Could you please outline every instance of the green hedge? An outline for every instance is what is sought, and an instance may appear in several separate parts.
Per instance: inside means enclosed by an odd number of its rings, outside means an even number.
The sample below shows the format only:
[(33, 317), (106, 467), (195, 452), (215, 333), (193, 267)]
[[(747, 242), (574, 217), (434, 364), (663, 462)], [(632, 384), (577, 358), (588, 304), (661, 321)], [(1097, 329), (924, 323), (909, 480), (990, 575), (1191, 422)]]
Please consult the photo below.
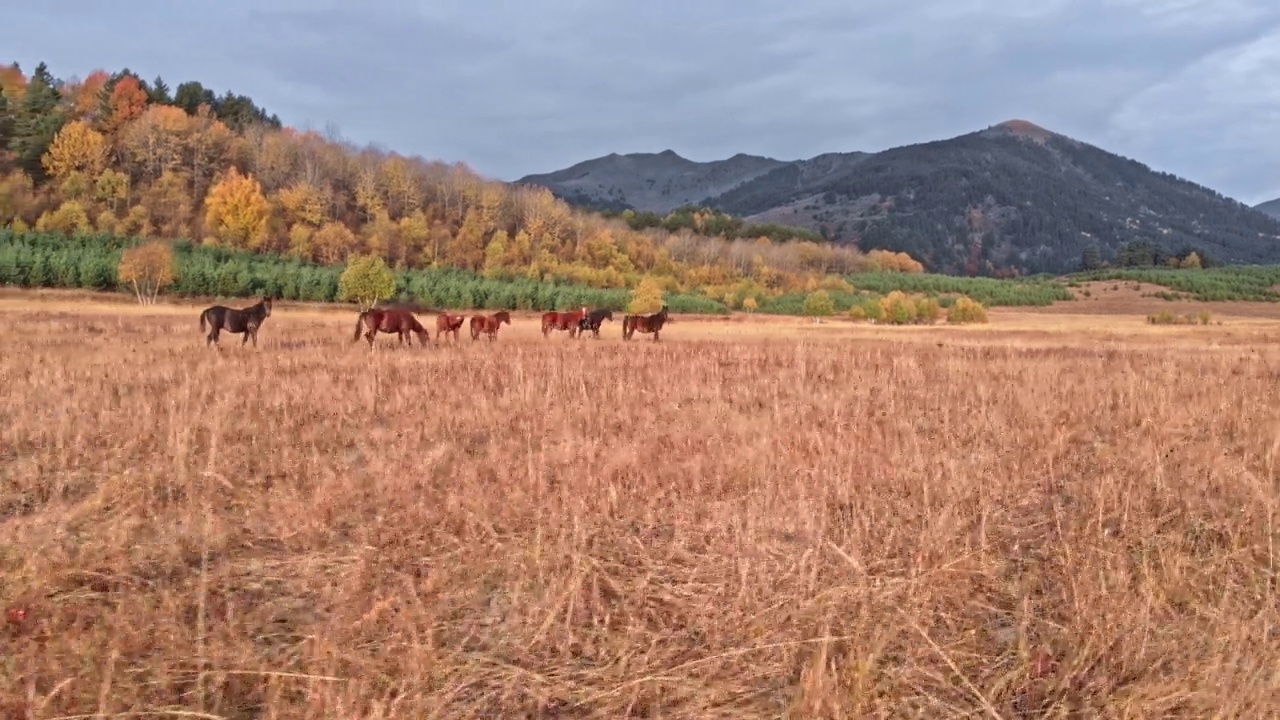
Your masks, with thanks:
[(1280, 283), (1280, 265), (1252, 266), (1215, 267), (1208, 269), (1130, 268), (1099, 270), (1072, 274), (1068, 277), (1075, 282), (1102, 281), (1122, 281), (1139, 282), (1162, 286), (1190, 295), (1194, 299), (1204, 301), (1256, 301), (1273, 302), (1280, 301), (1280, 295), (1272, 287)]
[(855, 288), (882, 295), (898, 290), (908, 293), (920, 293), (931, 296), (942, 294), (966, 295), (987, 307), (1010, 306), (1047, 306), (1059, 301), (1069, 301), (1074, 298), (1067, 287), (1052, 277), (1044, 275), (1013, 279), (951, 276), (934, 274), (888, 273), (862, 273), (845, 276)]
[[(177, 280), (165, 294), (190, 297), (245, 298), (266, 294), (290, 300), (337, 303), (338, 283), (345, 266), (321, 266), (284, 257), (196, 245), (186, 240), (173, 243), (178, 264)], [(585, 305), (622, 311), (630, 300), (630, 291), (526, 280), (493, 280), (455, 268), (409, 270), (396, 273), (397, 300), (444, 308), (556, 310)], [(56, 287), (95, 290), (123, 290), (116, 277), (122, 250), (133, 243), (133, 239), (104, 235), (64, 235), (60, 233), (17, 233), (0, 229), (0, 284), (28, 287)], [(729, 311), (723, 303), (701, 296), (669, 293), (666, 300), (672, 312), (725, 314)]]

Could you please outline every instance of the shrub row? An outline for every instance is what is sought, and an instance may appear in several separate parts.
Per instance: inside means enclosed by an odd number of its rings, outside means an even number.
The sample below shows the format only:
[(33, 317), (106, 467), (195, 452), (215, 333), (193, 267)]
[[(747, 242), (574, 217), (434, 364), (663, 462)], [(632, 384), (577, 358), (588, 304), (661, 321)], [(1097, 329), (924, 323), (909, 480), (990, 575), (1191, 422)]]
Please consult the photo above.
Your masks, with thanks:
[[(190, 297), (245, 298), (267, 294), (289, 300), (337, 303), (339, 280), (345, 265), (322, 266), (282, 257), (179, 242), (173, 243), (178, 267), (176, 282), (164, 293)], [(623, 311), (630, 299), (630, 291), (526, 280), (497, 280), (454, 268), (396, 271), (396, 300), (443, 308), (555, 310), (584, 305)], [(28, 287), (51, 287), (109, 290), (121, 289), (117, 273), (122, 251), (134, 241), (108, 235), (66, 235), (59, 233), (18, 233), (0, 229), (0, 284)], [(725, 314), (729, 311), (723, 303), (699, 295), (667, 294), (666, 300), (672, 312), (687, 313)]]

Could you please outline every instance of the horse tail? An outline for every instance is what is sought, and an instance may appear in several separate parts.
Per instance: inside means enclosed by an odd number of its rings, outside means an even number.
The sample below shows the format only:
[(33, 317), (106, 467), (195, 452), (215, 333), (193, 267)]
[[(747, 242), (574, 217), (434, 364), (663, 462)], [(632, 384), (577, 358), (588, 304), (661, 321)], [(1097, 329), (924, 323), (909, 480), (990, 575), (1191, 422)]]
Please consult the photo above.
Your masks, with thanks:
[(361, 311), (358, 316), (352, 343), (360, 339), (362, 327), (366, 318), (368, 315), (368, 311)]
[(631, 315), (624, 315), (622, 324), (622, 328), (624, 336), (629, 332), (631, 324)]
[(201, 313), (199, 317), (199, 323), (201, 331), (204, 332), (206, 329), (206, 318), (209, 313), (209, 309), (204, 309)]

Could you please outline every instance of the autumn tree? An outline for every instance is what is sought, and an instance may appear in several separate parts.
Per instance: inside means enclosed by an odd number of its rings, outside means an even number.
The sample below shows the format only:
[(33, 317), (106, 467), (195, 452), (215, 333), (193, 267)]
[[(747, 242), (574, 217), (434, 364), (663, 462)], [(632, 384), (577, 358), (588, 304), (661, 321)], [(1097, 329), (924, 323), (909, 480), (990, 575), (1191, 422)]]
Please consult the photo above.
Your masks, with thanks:
[(352, 258), (339, 280), (339, 301), (355, 301), (362, 311), (370, 309), (377, 301), (391, 297), (395, 291), (395, 275), (380, 256), (371, 254)]
[(105, 129), (111, 134), (116, 134), (130, 121), (141, 116), (147, 107), (149, 97), (140, 80), (132, 74), (124, 74), (113, 81), (108, 82), (109, 89), (103, 120)]
[(270, 207), (257, 180), (251, 175), (242, 175), (233, 165), (218, 183), (211, 187), (205, 201), (205, 221), (206, 231), (215, 242), (237, 248), (255, 250), (260, 249), (266, 239)]
[(947, 309), (947, 322), (954, 324), (977, 323), (987, 323), (988, 319), (985, 307), (980, 303), (966, 296), (961, 296)]
[(749, 313), (754, 313), (758, 308), (758, 303), (754, 297), (747, 296), (742, 303), (742, 309)]
[(647, 275), (637, 285), (634, 289), (628, 307), (628, 312), (636, 314), (650, 314), (658, 312), (662, 307), (664, 300), (664, 294), (662, 286), (657, 279)]
[(131, 285), (139, 304), (154, 304), (161, 289), (173, 283), (176, 278), (176, 261), (172, 248), (167, 242), (153, 241), (123, 250), (118, 270), (119, 281)]
[(49, 175), (56, 179), (66, 181), (73, 173), (79, 173), (90, 179), (96, 179), (105, 167), (109, 148), (105, 137), (83, 120), (75, 120), (66, 124), (58, 131), (48, 149), (41, 159), (42, 164)]
[(1202, 269), (1202, 262), (1199, 254), (1193, 251), (1180, 261), (1179, 267), (1183, 269)]
[(805, 315), (816, 319), (829, 316), (833, 314), (835, 309), (833, 301), (829, 293), (825, 290), (816, 290), (808, 295), (805, 300), (803, 306), (803, 311)]

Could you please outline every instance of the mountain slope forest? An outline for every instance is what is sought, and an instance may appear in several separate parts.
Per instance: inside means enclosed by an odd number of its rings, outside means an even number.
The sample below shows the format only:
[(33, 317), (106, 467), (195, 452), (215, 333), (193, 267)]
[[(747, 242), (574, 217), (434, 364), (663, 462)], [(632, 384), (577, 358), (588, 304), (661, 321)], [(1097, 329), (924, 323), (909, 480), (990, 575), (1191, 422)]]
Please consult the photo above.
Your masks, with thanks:
[(747, 297), (766, 299), (846, 283), (837, 276), (864, 271), (923, 271), (913, 258), (889, 252), (866, 253), (825, 242), (814, 233), (775, 226), (754, 227), (713, 212), (687, 212), (678, 226), (635, 229), (623, 220), (573, 208), (545, 189), (486, 180), (465, 166), (358, 147), (333, 136), (287, 127), (248, 97), (229, 92), (219, 95), (193, 80), (171, 89), (161, 77), (149, 82), (127, 69), (111, 73), (99, 69), (82, 78), (58, 79), (42, 62), (27, 76), (17, 64), (0, 68), (0, 224), (12, 230), (191, 240), (202, 245), (269, 254), (333, 267), (356, 255), (377, 254), (399, 270), (456, 268), (489, 279), (515, 279), (607, 289), (633, 287), (644, 277), (653, 277), (669, 293), (694, 293), (739, 306)]
[(904, 252), (921, 261), (930, 272), (977, 275), (1060, 273), (1081, 269), (1083, 257), (1101, 264), (1123, 265), (1126, 246), (1151, 244), (1164, 254), (1184, 258), (1194, 251), (1205, 263), (1247, 264), (1280, 262), (1280, 220), (1206, 188), (1024, 121), (1014, 120), (953, 138), (899, 147), (876, 153), (830, 153), (806, 160), (787, 162), (742, 155), (719, 163), (693, 163), (669, 151), (655, 155), (609, 156), (580, 163), (567, 170), (522, 179), (548, 188), (568, 201), (604, 210), (663, 214), (674, 203), (705, 193), (693, 204), (741, 217), (746, 221), (809, 228), (841, 245)]

